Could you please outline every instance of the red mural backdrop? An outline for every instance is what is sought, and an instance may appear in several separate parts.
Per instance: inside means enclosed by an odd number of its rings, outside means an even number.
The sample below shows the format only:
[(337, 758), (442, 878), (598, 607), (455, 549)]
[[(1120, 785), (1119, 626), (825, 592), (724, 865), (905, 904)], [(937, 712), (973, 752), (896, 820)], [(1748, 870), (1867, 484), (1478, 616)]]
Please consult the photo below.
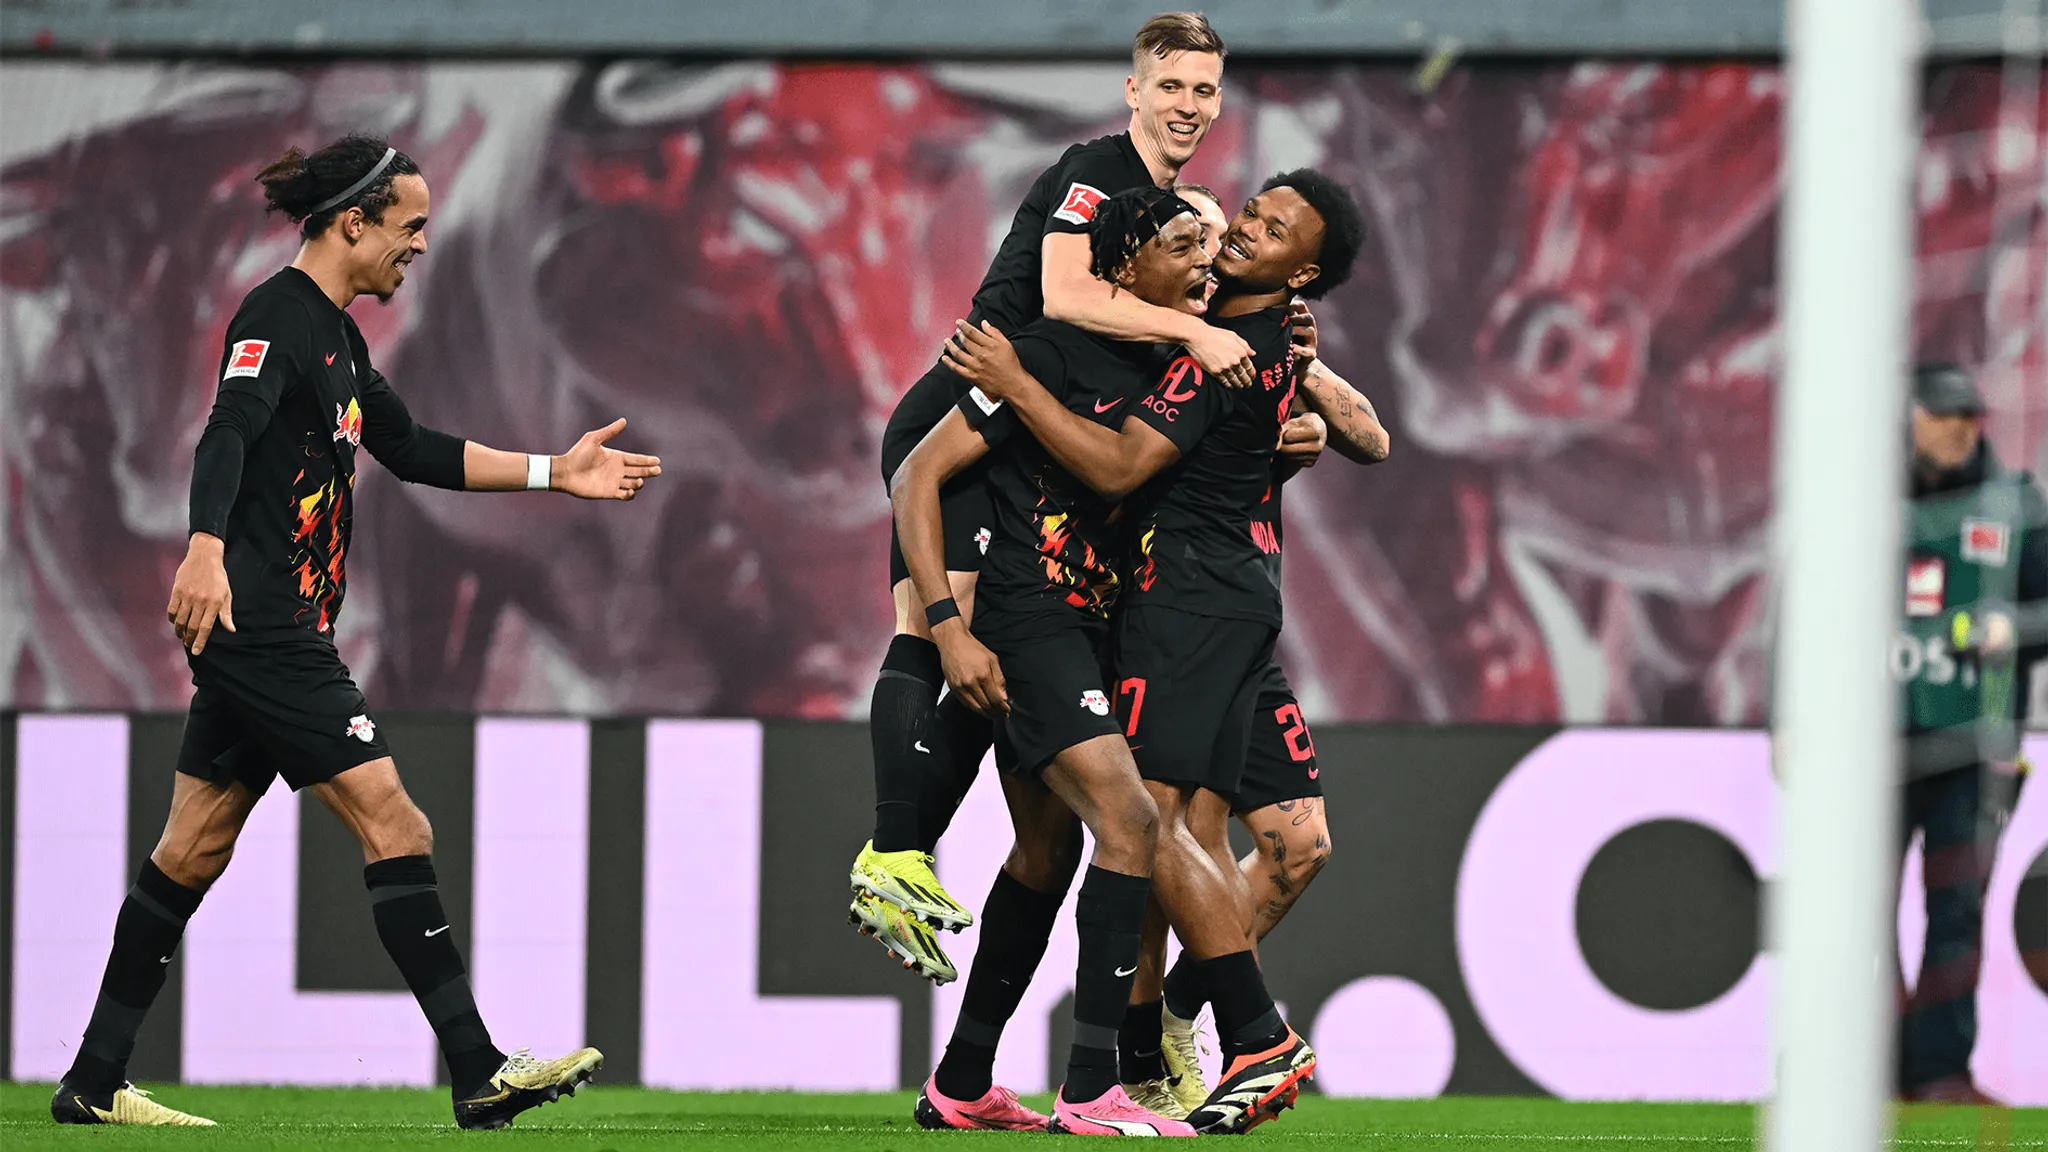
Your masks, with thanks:
[[(17, 708), (177, 708), (189, 688), (161, 609), (182, 545), (192, 445), (209, 409), (221, 334), (242, 293), (293, 255), (292, 229), (263, 214), (253, 171), (282, 150), (358, 128), (388, 133), (420, 160), (435, 189), (429, 252), (392, 306), (355, 309), (379, 362), (423, 421), (499, 446), (561, 450), (582, 430), (627, 415), (626, 442), (664, 455), (664, 479), (625, 507), (421, 491), (366, 471), (340, 643), (374, 700), (387, 709), (792, 716), (859, 715), (890, 629), (879, 431), (896, 397), (932, 361), (1030, 178), (1071, 142), (1121, 127), (1121, 71), (1111, 66), (352, 63), (284, 68), (15, 63), (0, 84), (10, 120), (0, 159), (0, 356), (6, 489), (0, 530), (0, 703)], [(1395, 437), (1393, 460), (1365, 470), (1331, 456), (1290, 489), (1284, 661), (1316, 719), (1756, 724), (1764, 706), (1772, 390), (1779, 358), (1773, 284), (1783, 79), (1765, 65), (1586, 64), (1463, 68), (1422, 98), (1399, 67), (1232, 67), (1224, 114), (1188, 174), (1235, 198), (1271, 171), (1312, 162), (1346, 180), (1366, 208), (1373, 236), (1358, 277), (1318, 306), (1327, 360), (1375, 398)], [(2011, 463), (2048, 464), (2042, 91), (1974, 65), (1931, 74), (1916, 191), (1920, 219), (1919, 352), (1983, 366), (1999, 450)]]

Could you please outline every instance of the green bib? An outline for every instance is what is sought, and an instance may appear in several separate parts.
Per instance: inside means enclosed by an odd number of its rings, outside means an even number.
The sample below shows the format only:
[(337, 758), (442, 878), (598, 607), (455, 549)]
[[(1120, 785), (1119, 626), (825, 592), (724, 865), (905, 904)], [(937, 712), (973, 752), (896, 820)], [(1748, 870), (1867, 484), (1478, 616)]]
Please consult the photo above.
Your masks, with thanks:
[(1900, 714), (1909, 733), (1974, 726), (1995, 745), (2005, 743), (1991, 728), (2013, 728), (2015, 673), (2013, 660), (1989, 661), (1956, 650), (1967, 643), (1970, 627), (1985, 610), (1995, 607), (2010, 612), (2017, 598), (2024, 513), (2024, 478), (2017, 474), (1994, 474), (1978, 485), (1907, 502), (1905, 536), (1908, 547), (1903, 625), (1890, 647), (1890, 670), (1901, 691)]

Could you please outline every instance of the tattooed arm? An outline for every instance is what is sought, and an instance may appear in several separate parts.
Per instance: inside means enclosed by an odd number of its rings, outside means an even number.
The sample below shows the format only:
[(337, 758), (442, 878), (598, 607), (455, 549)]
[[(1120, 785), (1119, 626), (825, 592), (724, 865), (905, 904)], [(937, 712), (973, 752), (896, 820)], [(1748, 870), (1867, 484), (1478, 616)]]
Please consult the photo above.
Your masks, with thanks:
[(1312, 361), (1303, 377), (1301, 396), (1310, 410), (1322, 416), (1328, 426), (1329, 446), (1340, 454), (1362, 464), (1374, 464), (1387, 459), (1391, 448), (1389, 435), (1368, 398), (1318, 360)]

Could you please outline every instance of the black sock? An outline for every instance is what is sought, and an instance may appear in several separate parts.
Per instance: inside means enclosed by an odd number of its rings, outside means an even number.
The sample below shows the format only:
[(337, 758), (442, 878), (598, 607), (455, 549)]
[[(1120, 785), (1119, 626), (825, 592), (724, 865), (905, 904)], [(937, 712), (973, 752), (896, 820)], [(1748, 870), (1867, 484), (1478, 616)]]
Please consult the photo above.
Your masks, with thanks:
[(1286, 1029), (1269, 994), (1253, 952), (1246, 950), (1203, 962), (1204, 982), (1210, 991), (1219, 1038), (1226, 1058), (1245, 1053), (1262, 1051), (1279, 1044), (1286, 1034)]
[(1076, 916), (1079, 950), (1074, 1000), (1074, 1040), (1062, 1098), (1071, 1104), (1094, 1101), (1117, 1084), (1117, 1036), (1125, 1015), (1142, 948), (1142, 932), (1151, 879), (1113, 872), (1090, 864), (1078, 898)]
[(457, 1100), (475, 1095), (504, 1061), (504, 1054), (494, 1046), (475, 1004), (464, 962), (449, 933), (449, 922), (439, 897), (435, 872), (429, 856), (405, 856), (372, 862), (363, 869), (378, 935), (435, 1032), (449, 1069), (452, 1091)]
[(1193, 1021), (1208, 1001), (1207, 991), (1202, 987), (1202, 970), (1200, 962), (1189, 952), (1184, 949), (1166, 975), (1163, 984), (1163, 1006), (1179, 1019)]
[(944, 682), (938, 650), (934, 642), (910, 635), (896, 635), (891, 642), (872, 696), (870, 723), (876, 794), (876, 815), (873, 842), (876, 852), (904, 851), (918, 847), (920, 808), (933, 766), (935, 737), (933, 719), (938, 693)]
[(1042, 893), (1026, 887), (1005, 871), (999, 871), (980, 919), (980, 940), (969, 972), (962, 1005), (952, 1037), (933, 1077), (938, 1091), (953, 1100), (974, 1101), (991, 1088), (994, 1056), (1001, 1031), (1015, 1012), (1047, 948), (1064, 893)]
[(65, 1083), (93, 1094), (111, 1091), (124, 1083), (137, 1032), (165, 981), (169, 959), (174, 955), (188, 920), (202, 900), (203, 891), (186, 888), (171, 879), (146, 859), (117, 916), (114, 937), (98, 996), (73, 1064), (63, 1077)]
[(1119, 1077), (1124, 1084), (1135, 1084), (1164, 1078), (1166, 1074), (1162, 1051), (1163, 1036), (1162, 1001), (1152, 1001), (1128, 1006), (1118, 1037)]
[(936, 703), (932, 730), (936, 739), (928, 743), (936, 753), (935, 771), (927, 772), (918, 814), (918, 848), (932, 854), (976, 778), (982, 761), (993, 741), (993, 723), (966, 705), (957, 693), (946, 692)]

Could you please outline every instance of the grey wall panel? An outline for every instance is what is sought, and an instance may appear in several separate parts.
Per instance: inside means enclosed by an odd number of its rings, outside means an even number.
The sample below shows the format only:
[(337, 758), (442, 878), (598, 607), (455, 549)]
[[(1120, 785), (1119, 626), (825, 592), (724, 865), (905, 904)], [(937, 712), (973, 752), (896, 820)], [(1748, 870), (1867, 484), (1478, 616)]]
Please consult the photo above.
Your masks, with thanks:
[[(925, 4), (904, 0), (788, 0), (773, 4), (716, 4), (693, 0), (597, 0), (571, 5), (542, 0), (362, 0), (343, 9), (307, 0), (16, 0), (0, 12), (0, 44), (7, 51), (155, 53), (497, 53), (674, 52), (747, 55), (1115, 55), (1126, 48), (1132, 29), (1164, 6), (1156, 0), (1047, 0), (1038, 4), (972, 3)], [(1261, 55), (1415, 54), (1451, 41), (1472, 52), (1530, 54), (1775, 54), (1782, 48), (1783, 0), (1213, 0), (1203, 6), (1238, 52)], [(2002, 46), (2004, 0), (1929, 0), (1931, 44), (1945, 52), (1997, 52)]]
[(645, 840), (646, 729), (639, 720), (602, 720), (591, 724), (590, 755), (589, 847), (585, 1013), (588, 1042), (607, 1054), (607, 1078), (630, 1084), (640, 1078), (642, 957), (644, 901), (643, 851)]

